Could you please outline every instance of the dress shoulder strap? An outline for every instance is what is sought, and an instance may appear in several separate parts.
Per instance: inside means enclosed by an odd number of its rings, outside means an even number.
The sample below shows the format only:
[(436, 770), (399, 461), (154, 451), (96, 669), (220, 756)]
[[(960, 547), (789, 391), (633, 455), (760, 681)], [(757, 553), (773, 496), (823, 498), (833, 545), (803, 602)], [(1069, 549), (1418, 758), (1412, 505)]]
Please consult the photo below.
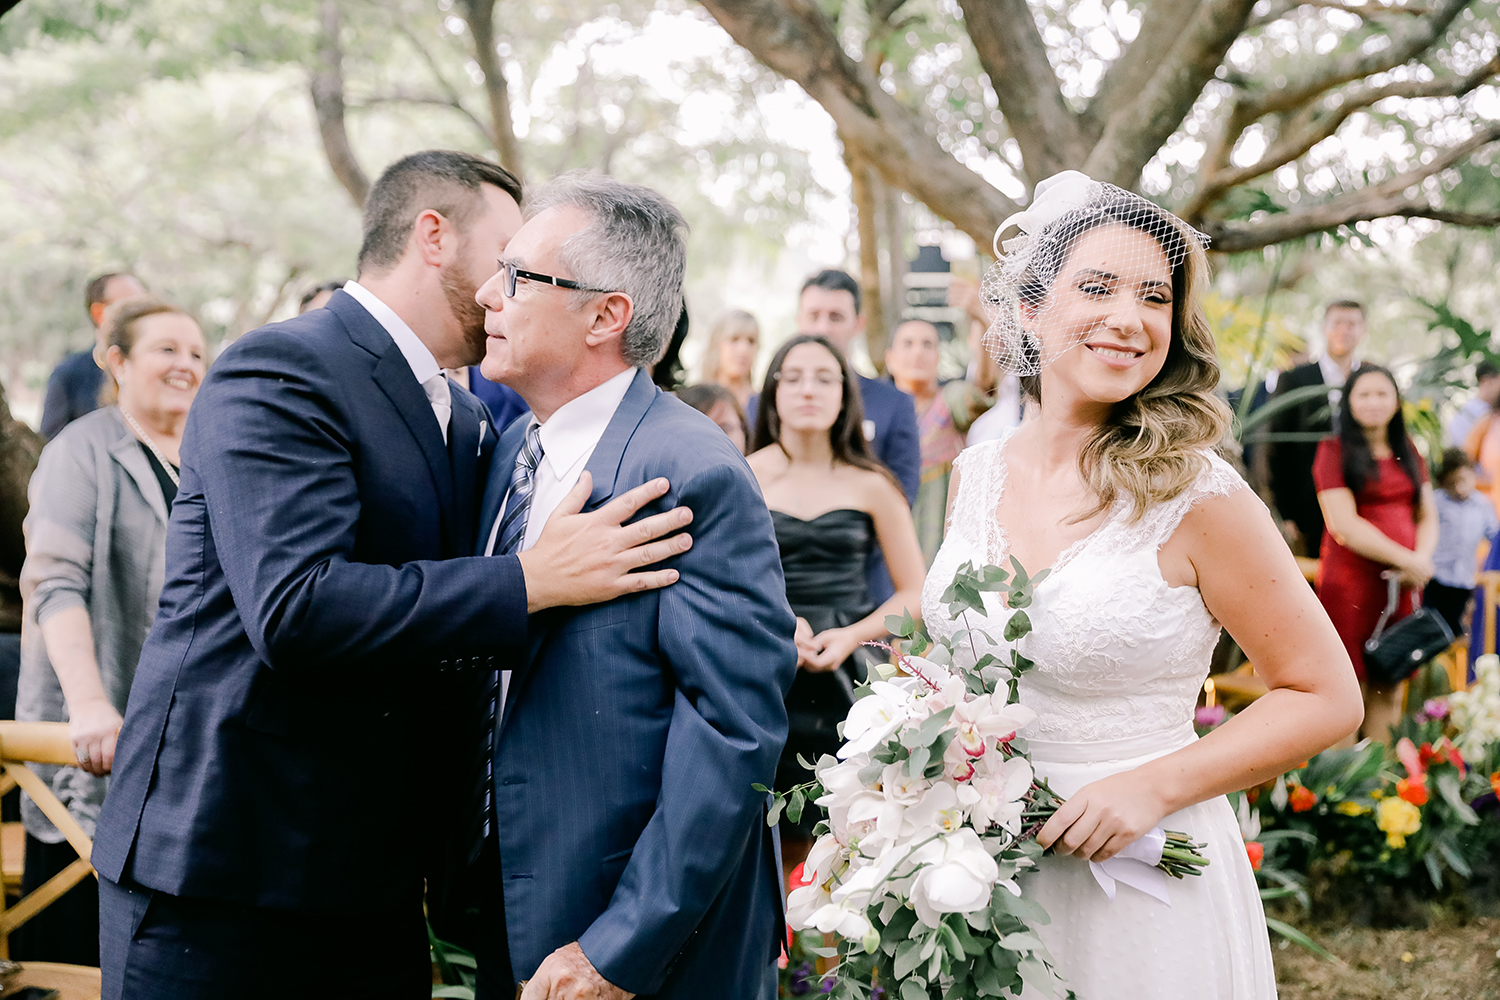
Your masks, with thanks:
[(1211, 449), (1205, 449), (1200, 454), (1204, 461), (1203, 469), (1193, 484), (1176, 497), (1158, 505), (1148, 512), (1141, 522), (1141, 527), (1152, 545), (1159, 547), (1170, 538), (1190, 510), (1198, 503), (1210, 497), (1231, 495), (1241, 489), (1249, 489), (1248, 484), (1232, 465)]

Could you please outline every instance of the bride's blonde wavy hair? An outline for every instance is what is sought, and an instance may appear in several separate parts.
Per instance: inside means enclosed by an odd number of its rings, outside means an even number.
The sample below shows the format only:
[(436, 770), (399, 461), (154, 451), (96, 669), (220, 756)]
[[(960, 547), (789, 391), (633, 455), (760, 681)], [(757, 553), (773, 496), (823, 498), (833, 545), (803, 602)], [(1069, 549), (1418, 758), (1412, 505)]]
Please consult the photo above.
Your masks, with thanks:
[[(1153, 206), (1141, 211), (1090, 213), (1071, 227), (1066, 240), (1068, 251), (1083, 233), (1103, 225), (1121, 224), (1151, 235), (1176, 264), (1172, 269), (1173, 302), (1172, 341), (1161, 371), (1143, 390), (1115, 405), (1108, 419), (1089, 437), (1079, 456), (1079, 474), (1097, 501), (1072, 521), (1085, 521), (1112, 507), (1123, 493), (1132, 501), (1131, 520), (1140, 520), (1152, 506), (1180, 497), (1208, 467), (1206, 453), (1221, 441), (1230, 427), (1231, 415), (1227, 405), (1214, 394), (1220, 380), (1216, 346), (1202, 303), (1208, 272), (1206, 254), (1198, 238), (1174, 215)], [(1022, 391), (1040, 405), (1040, 375), (1022, 378)], [(1037, 285), (1050, 289), (1054, 275), (1035, 275)]]

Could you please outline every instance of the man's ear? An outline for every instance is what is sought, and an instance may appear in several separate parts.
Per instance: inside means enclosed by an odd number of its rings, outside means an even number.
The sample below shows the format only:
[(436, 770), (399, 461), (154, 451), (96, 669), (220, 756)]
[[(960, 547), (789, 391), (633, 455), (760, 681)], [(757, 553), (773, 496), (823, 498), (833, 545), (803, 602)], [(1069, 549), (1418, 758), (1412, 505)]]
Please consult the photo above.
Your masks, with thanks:
[(102, 326), (104, 312), (106, 308), (106, 304), (102, 302), (95, 302), (90, 305), (89, 309), (89, 313), (93, 321), (94, 326), (98, 328)]
[(865, 334), (867, 318), (862, 311), (856, 315), (855, 322), (855, 329), (856, 335)]
[(445, 263), (444, 250), (445, 246), (456, 242), (457, 235), (450, 221), (436, 210), (428, 209), (420, 213), (416, 218), (408, 246), (408, 252), (418, 253), (420, 261), (430, 266), (440, 266)]
[(621, 338), (633, 315), (633, 303), (628, 294), (623, 292), (610, 292), (599, 297), (597, 301), (588, 307), (592, 312), (591, 322), (585, 339), (588, 346), (593, 347)]

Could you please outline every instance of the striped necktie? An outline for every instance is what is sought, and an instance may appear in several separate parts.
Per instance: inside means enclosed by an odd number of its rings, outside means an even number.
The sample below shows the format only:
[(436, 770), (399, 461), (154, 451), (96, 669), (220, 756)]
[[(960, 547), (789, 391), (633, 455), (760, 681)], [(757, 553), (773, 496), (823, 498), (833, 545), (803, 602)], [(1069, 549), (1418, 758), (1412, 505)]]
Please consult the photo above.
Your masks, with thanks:
[(532, 424), (528, 430), (513, 473), (507, 497), (505, 513), (499, 529), (495, 554), (513, 554), (519, 551), (525, 535), (535, 484), (535, 474), (543, 452), (539, 436), (539, 424)]
[[(512, 476), (494, 554), (499, 555), (513, 554), (518, 551), (524, 538), (535, 484), (535, 473), (543, 452), (539, 436), (539, 425), (533, 423), (528, 430)], [(485, 713), (480, 736), (479, 757), (476, 772), (478, 780), (474, 793), (474, 811), (477, 821), (471, 838), (470, 861), (476, 860), (493, 826), (493, 755), (499, 706), (498, 702), (500, 673), (497, 669), (488, 676), (484, 699)]]

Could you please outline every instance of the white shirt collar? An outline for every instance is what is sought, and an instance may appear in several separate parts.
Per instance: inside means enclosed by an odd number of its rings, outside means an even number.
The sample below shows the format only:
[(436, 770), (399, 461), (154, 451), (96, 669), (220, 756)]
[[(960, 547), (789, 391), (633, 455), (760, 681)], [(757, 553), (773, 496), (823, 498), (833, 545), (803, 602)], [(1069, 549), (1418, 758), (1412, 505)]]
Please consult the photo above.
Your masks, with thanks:
[(431, 351), (399, 315), (370, 291), (352, 279), (342, 288), (350, 295), (386, 330), (408, 363), (417, 382), (421, 384), (442, 371)]
[(539, 433), (543, 451), (543, 460), (557, 478), (562, 479), (579, 462), (591, 453), (598, 443), (633, 381), (638, 369), (631, 367), (559, 407), (545, 423), (541, 423)]
[[(1346, 382), (1348, 377), (1336, 361), (1324, 353), (1319, 358), (1318, 363), (1323, 380), (1332, 389), (1341, 389)], [(1353, 359), (1350, 370), (1351, 374), (1359, 365), (1359, 359), (1357, 355)]]

